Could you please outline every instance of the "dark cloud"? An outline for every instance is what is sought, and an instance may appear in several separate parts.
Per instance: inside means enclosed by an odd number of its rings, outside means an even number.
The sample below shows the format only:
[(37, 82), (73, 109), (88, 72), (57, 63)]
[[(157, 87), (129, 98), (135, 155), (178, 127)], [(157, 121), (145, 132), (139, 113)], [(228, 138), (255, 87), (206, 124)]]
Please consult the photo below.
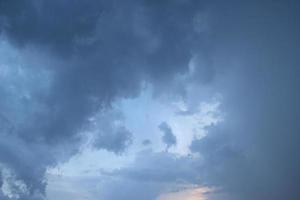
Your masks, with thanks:
[(221, 4), (215, 5), (216, 12), (215, 17), (215, 25), (217, 32), (215, 44), (219, 49), (215, 61), (215, 65), (224, 66), (223, 75), (219, 77), (215, 89), (224, 94), (222, 109), (226, 114), (225, 122), (216, 127), (208, 128), (208, 134), (205, 138), (192, 142), (191, 150), (200, 154), (204, 160), (204, 166), (198, 170), (202, 172), (202, 181), (216, 187), (221, 188), (229, 197), (211, 197), (211, 199), (228, 199), (232, 200), (239, 199), (299, 199), (300, 193), (296, 186), (300, 183), (299, 168), (300, 160), (294, 156), (299, 150), (299, 124), (297, 120), (300, 114), (299, 105), (299, 67), (300, 61), (297, 55), (299, 51), (299, 14), (297, 10), (300, 4), (295, 1), (268, 1), (254, 2), (243, 4)]
[[(133, 199), (152, 199), (160, 193), (163, 185), (152, 182), (175, 182), (180, 179), (194, 183), (194, 176), (201, 183), (213, 187), (221, 188), (230, 200), (247, 199), (299, 199), (300, 162), (296, 155), (299, 150), (299, 74), (299, 3), (295, 1), (253, 1), (249, 2), (227, 1), (212, 1), (203, 5), (202, 1), (185, 0), (147, 1), (80, 1), (58, 0), (50, 1), (0, 0), (0, 20), (1, 40), (10, 42), (13, 47), (5, 42), (1, 42), (0, 101), (0, 161), (4, 169), (9, 169), (14, 181), (9, 183), (2, 168), (0, 199), (7, 199), (7, 191), (2, 191), (4, 186), (20, 195), (20, 200), (43, 199), (46, 183), (44, 178), (46, 169), (68, 159), (78, 151), (84, 129), (90, 125), (90, 118), (110, 108), (112, 103), (121, 98), (131, 98), (138, 95), (145, 82), (152, 84), (158, 93), (179, 92), (185, 94), (185, 85), (191, 83), (204, 84), (223, 95), (223, 111), (227, 114), (225, 122), (220, 126), (209, 129), (206, 138), (192, 142), (191, 150), (202, 157), (204, 162), (191, 163), (183, 158), (178, 160), (166, 153), (162, 155), (149, 154), (139, 157), (135, 167), (117, 171), (118, 176), (130, 178), (122, 182), (111, 182), (118, 190), (106, 190), (105, 199), (120, 199), (120, 195)], [(131, 141), (131, 132), (122, 124), (107, 123), (107, 130), (98, 132), (95, 147), (119, 153), (123, 152)], [(169, 135), (164, 140), (168, 146), (176, 144), (171, 129), (166, 125), (162, 130)], [(19, 192), (21, 182), (26, 185), (27, 192)], [(137, 192), (136, 187), (141, 181), (143, 188)], [(202, 92), (197, 90), (195, 97)]]
[(30, 1), (24, 0), (18, 1), (11, 1), (1, 0), (1, 29), (6, 35), (14, 41), (14, 43), (22, 46), (28, 43), (38, 43), (48, 45), (56, 50), (59, 50), (59, 53), (76, 50), (74, 43), (77, 39), (86, 38), (92, 36), (96, 26), (97, 21), (103, 9), (104, 5), (101, 3), (94, 1), (87, 1), (83, 2), (77, 1), (36, 1), (34, 0)]
[[(1, 99), (0, 109), (1, 123), (1, 137), (5, 138), (1, 144), (1, 154), (0, 161), (11, 168), (17, 179), (22, 180), (30, 189), (29, 199), (37, 193), (44, 194), (45, 186), (44, 174), (48, 167), (64, 161), (77, 152), (80, 145), (84, 129), (90, 123), (89, 119), (102, 110), (110, 107), (112, 102), (120, 98), (129, 98), (137, 96), (145, 82), (153, 84), (155, 88), (163, 88), (160, 92), (168, 89), (159, 86), (172, 84), (176, 81), (176, 77), (187, 72), (190, 58), (203, 42), (203, 38), (194, 27), (194, 16), (203, 9), (198, 1), (168, 1), (160, 2), (132, 0), (128, 2), (116, 1), (72, 1), (64, 0), (44, 1), (26, 0), (14, 1), (0, 0), (0, 27), (3, 52), (7, 49), (13, 49), (7, 52), (8, 57), (1, 67), (10, 66), (6, 68), (9, 73), (2, 73), (4, 81), (0, 88)], [(104, 132), (99, 132), (94, 146), (120, 153), (131, 143), (131, 133), (123, 126), (117, 126)], [(28, 198), (24, 194), (21, 199)], [(13, 46), (8, 45), (6, 41), (10, 42)]]
[(162, 137), (162, 141), (167, 145), (166, 149), (168, 150), (171, 146), (176, 145), (177, 141), (176, 137), (173, 133), (173, 132), (171, 128), (166, 122), (162, 122), (159, 126), (159, 129), (165, 134)]

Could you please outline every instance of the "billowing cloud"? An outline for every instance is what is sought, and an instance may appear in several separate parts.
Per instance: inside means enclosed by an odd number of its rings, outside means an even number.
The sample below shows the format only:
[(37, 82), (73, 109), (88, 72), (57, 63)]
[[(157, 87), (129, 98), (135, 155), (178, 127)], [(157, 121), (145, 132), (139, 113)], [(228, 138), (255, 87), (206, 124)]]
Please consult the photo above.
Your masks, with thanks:
[[(178, 75), (188, 71), (188, 63), (191, 56), (191, 48), (195, 48), (195, 43), (202, 43), (198, 33), (190, 30), (194, 27), (193, 17), (199, 11), (200, 5), (195, 6), (190, 2), (167, 2), (155, 3), (148, 1), (130, 1), (125, 3), (120, 1), (88, 1), (84, 2), (74, 1), (22, 1), (1, 1), (0, 14), (1, 50), (7, 54), (1, 64), (1, 129), (1, 137), (5, 138), (1, 143), (1, 153), (0, 162), (9, 167), (17, 180), (22, 180), (28, 189), (29, 194), (17, 196), (21, 198), (32, 197), (37, 193), (44, 194), (45, 186), (44, 173), (48, 167), (64, 161), (77, 152), (84, 137), (85, 128), (89, 126), (90, 118), (104, 109), (110, 107), (111, 103), (120, 98), (128, 98), (137, 96), (145, 83), (149, 83), (158, 88), (161, 84), (172, 85)], [(131, 143), (131, 133), (125, 126), (113, 124), (107, 126), (106, 130), (99, 130), (94, 147), (120, 153)]]
[[(146, 153), (129, 152), (136, 158), (132, 164), (100, 175), (107, 178), (101, 184), (101, 193), (95, 192), (103, 199), (154, 199), (167, 192), (171, 185), (180, 183), (217, 188), (207, 196), (208, 200), (299, 199), (299, 173), (300, 163), (296, 154), (299, 150), (299, 75), (299, 1), (253, 1), (249, 2), (178, 0), (153, 1), (147, 0), (112, 1), (28, 0), (0, 0), (0, 137), (0, 199), (44, 200), (47, 182), (45, 178), (47, 169), (61, 164), (81, 151), (81, 147), (88, 143), (95, 149), (109, 151), (121, 156), (134, 141), (133, 133), (120, 116), (110, 113), (116, 101), (136, 97), (151, 84), (154, 92), (154, 98), (177, 99), (184, 101), (188, 109), (178, 112), (184, 118), (198, 113), (198, 105), (205, 97), (220, 93), (222, 97), (221, 109), (225, 114), (222, 123), (211, 122), (209, 127), (199, 125), (206, 130), (202, 139), (195, 131), (189, 154), (178, 155), (156, 149)], [(178, 138), (176, 127), (165, 118), (166, 123), (159, 126), (164, 133), (163, 142), (169, 147), (181, 143), (183, 132)], [(150, 133), (146, 138), (156, 142)]]

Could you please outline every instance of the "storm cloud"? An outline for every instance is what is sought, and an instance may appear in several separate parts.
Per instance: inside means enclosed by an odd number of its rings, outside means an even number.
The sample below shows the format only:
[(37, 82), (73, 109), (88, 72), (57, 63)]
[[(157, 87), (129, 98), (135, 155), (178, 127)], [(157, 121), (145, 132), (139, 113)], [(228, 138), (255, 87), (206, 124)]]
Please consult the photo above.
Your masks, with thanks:
[[(0, 0), (0, 199), (38, 200), (47, 198), (46, 193), (47, 182), (46, 175), (48, 169), (67, 162), (70, 158), (81, 153), (81, 148), (88, 143), (92, 149), (109, 151), (119, 158), (135, 151), (131, 165), (106, 171), (101, 174), (109, 179), (102, 182), (102, 193), (96, 194), (105, 199), (117, 199), (126, 194), (125, 199), (154, 199), (177, 184), (192, 184), (202, 187), (209, 187), (226, 196), (207, 194), (208, 200), (299, 199), (300, 163), (297, 153), (299, 149), (299, 103), (300, 69), (299, 65), (300, 37), (299, 3), (295, 1), (226, 1), (166, 0), (162, 1), (138, 0), (120, 1), (72, 0)], [(135, 132), (130, 129), (122, 112), (115, 108), (117, 103), (123, 100), (136, 98), (151, 86), (154, 98), (168, 100), (171, 105), (179, 99), (183, 118), (198, 113), (198, 104), (216, 94), (222, 96), (221, 109), (225, 116), (223, 121), (204, 128), (205, 135), (200, 138), (197, 129), (193, 129), (194, 138), (189, 147), (190, 152), (178, 155), (172, 152), (164, 152), (157, 147), (155, 133), (147, 135), (142, 148), (150, 148), (144, 151), (136, 150), (135, 141)], [(157, 125), (164, 134), (163, 141), (168, 149), (180, 143), (187, 129), (178, 129), (178, 124), (170, 124), (167, 115), (165, 122)], [(141, 130), (147, 132), (148, 124), (141, 124)], [(158, 111), (153, 116), (160, 115)]]
[[(3, 83), (1, 87), (1, 122), (3, 142), (1, 146), (1, 162), (10, 167), (18, 180), (23, 180), (29, 191), (25, 195), (19, 194), (21, 198), (39, 193), (43, 194), (45, 186), (44, 174), (48, 166), (52, 166), (76, 153), (80, 145), (81, 138), (80, 134), (89, 123), (89, 119), (104, 108), (109, 107), (112, 102), (119, 98), (127, 98), (137, 96), (143, 84), (148, 82), (158, 86), (162, 83), (171, 84), (175, 79), (176, 75), (187, 71), (192, 48), (198, 40), (197, 34), (189, 30), (193, 28), (193, 16), (198, 11), (192, 3), (176, 2), (154, 3), (150, 1), (131, 1), (127, 2), (107, 1), (10, 1), (2, 0), (0, 4), (2, 43), (2, 51), (9, 51), (1, 66)], [(113, 129), (109, 128), (100, 134), (95, 143), (96, 148), (102, 148), (118, 153), (124, 150), (129, 143), (122, 141), (130, 139), (130, 134), (123, 126)], [(34, 160), (29, 161), (26, 156), (22, 156), (28, 164), (28, 171), (18, 163), (22, 162), (19, 153), (25, 151)]]

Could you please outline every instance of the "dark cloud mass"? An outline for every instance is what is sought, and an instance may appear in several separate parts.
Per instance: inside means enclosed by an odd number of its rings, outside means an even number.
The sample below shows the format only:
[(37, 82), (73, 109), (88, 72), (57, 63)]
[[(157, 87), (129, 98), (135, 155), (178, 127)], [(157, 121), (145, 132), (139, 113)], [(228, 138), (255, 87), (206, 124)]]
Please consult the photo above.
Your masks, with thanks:
[[(89, 118), (109, 106), (116, 99), (122, 97), (127, 98), (136, 96), (146, 81), (158, 86), (163, 82), (170, 85), (174, 80), (175, 75), (186, 72), (192, 49), (199, 41), (197, 34), (191, 31), (193, 25), (192, 20), (193, 16), (198, 10), (192, 2), (172, 1), (161, 2), (143, 1), (64, 1), (59, 0), (51, 1), (20, 0), (14, 1), (0, 0), (0, 26), (3, 52), (9, 51), (1, 66), (3, 82), (1, 86), (1, 135), (3, 139), (0, 146), (1, 154), (1, 163), (11, 170), (16, 180), (23, 181), (26, 187), (23, 191), (18, 191), (18, 197), (23, 199), (32, 198), (38, 194), (43, 195), (46, 183), (44, 179), (46, 168), (67, 159), (78, 150), (81, 138), (79, 134), (89, 122)], [(131, 134), (124, 126), (107, 125), (111, 127), (99, 133), (94, 147), (120, 153), (131, 143)], [(7, 193), (2, 189), (2, 194), (8, 198)]]
[[(144, 152), (137, 155), (133, 165), (105, 174), (117, 178), (103, 186), (103, 199), (155, 199), (169, 184), (186, 183), (215, 188), (227, 196), (221, 198), (208, 194), (208, 200), (246, 200), (283, 199), (300, 200), (300, 176), (299, 141), (300, 97), (299, 93), (300, 79), (299, 55), (300, 49), (300, 5), (298, 1), (288, 0), (237, 1), (155, 0), (104, 1), (88, 0), (0, 0), (0, 199), (40, 200), (45, 198), (46, 181), (45, 176), (47, 169), (65, 161), (78, 152), (81, 144), (86, 140), (87, 132), (93, 132), (93, 148), (106, 150), (121, 155), (135, 139), (120, 116), (107, 112), (117, 100), (136, 97), (150, 84), (158, 96), (168, 94), (193, 102), (201, 101), (201, 88), (208, 87), (211, 92), (223, 95), (221, 108), (226, 117), (223, 122), (207, 129), (207, 134), (203, 139), (196, 138), (189, 147), (193, 155), (198, 154), (195, 158), (191, 155), (179, 157), (167, 152)], [(178, 142), (167, 122), (158, 126), (164, 134), (163, 141), (168, 148)]]
[(229, 195), (228, 199), (299, 199), (300, 195), (297, 185), (299, 185), (299, 159), (295, 154), (299, 149), (299, 122), (299, 91), (300, 82), (299, 75), (299, 35), (299, 3), (294, 1), (262, 1), (236, 5), (238, 9), (233, 9), (226, 5), (218, 13), (223, 17), (222, 26), (218, 23), (220, 34), (216, 37), (222, 39), (226, 45), (220, 45), (220, 49), (227, 48), (219, 51), (222, 56), (216, 61), (216, 65), (233, 65), (220, 80), (219, 89), (223, 90), (224, 98), (222, 109), (228, 114), (224, 123), (208, 130), (209, 134), (203, 139), (194, 141), (191, 146), (191, 150), (202, 155), (205, 163), (202, 169), (204, 179), (207, 184), (223, 188)]

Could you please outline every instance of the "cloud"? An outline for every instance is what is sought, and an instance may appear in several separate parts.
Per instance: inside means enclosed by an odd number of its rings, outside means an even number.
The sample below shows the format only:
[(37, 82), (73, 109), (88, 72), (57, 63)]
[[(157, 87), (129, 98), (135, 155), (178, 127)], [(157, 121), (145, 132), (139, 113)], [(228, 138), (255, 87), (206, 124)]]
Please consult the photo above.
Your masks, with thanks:
[(142, 141), (142, 143), (144, 146), (148, 146), (151, 145), (151, 140), (147, 139), (146, 139)]
[(177, 142), (176, 137), (173, 133), (172, 129), (171, 128), (166, 122), (162, 122), (159, 126), (159, 129), (165, 134), (162, 137), (162, 141), (167, 145), (166, 149), (169, 149), (171, 146), (176, 145)]
[[(133, 140), (133, 136), (131, 132), (125, 127), (124, 121), (124, 117), (120, 111), (116, 109), (111, 108), (109, 109), (104, 109), (102, 110), (94, 116), (89, 119), (89, 126), (85, 128), (85, 132), (90, 132), (91, 137), (90, 139), (93, 147), (97, 149), (104, 149), (113, 152), (117, 154), (121, 154), (123, 152), (132, 144)], [(87, 133), (83, 133), (87, 135), (85, 136), (90, 135)]]
[[(297, 18), (298, 14), (294, 8), (300, 5), (295, 2), (284, 3), (279, 1), (273, 4), (265, 2), (254, 2), (243, 5), (239, 4), (215, 5), (219, 12), (214, 16), (223, 20), (214, 22), (220, 34), (216, 37), (225, 42), (225, 44), (217, 43), (219, 57), (214, 61), (216, 66), (226, 66), (223, 70), (224, 74), (215, 79), (217, 83), (213, 86), (224, 96), (221, 108), (226, 114), (225, 121), (222, 123), (207, 129), (207, 136), (201, 139), (195, 139), (191, 146), (191, 150), (198, 153), (203, 159), (203, 165), (199, 169), (203, 183), (219, 188), (225, 196), (208, 197), (208, 199), (228, 199), (232, 200), (239, 199), (298, 199), (300, 195), (297, 186), (299, 182), (299, 160), (292, 155), (300, 149), (297, 143), (299, 136), (299, 125), (296, 121), (300, 112), (297, 105), (299, 100), (298, 89), (299, 81), (297, 77), (300, 71), (298, 67), (299, 59), (296, 55), (300, 48), (295, 45), (300, 43), (295, 33), (299, 33), (299, 28), (294, 26), (298, 22)], [(235, 5), (230, 9), (228, 5)]]
[(107, 132), (110, 134), (105, 133), (100, 134), (95, 142), (95, 147), (98, 147), (103, 148), (116, 153), (120, 153), (126, 149), (128, 145), (130, 145), (132, 142), (132, 138), (131, 134), (125, 127), (121, 126), (120, 127), (116, 127), (113, 131)]
[[(179, 158), (169, 153), (145, 153), (138, 156), (132, 167), (123, 168), (112, 173), (118, 180), (111, 178), (103, 188), (102, 199), (135, 199), (154, 199), (171, 184), (183, 180), (187, 182), (219, 188), (223, 197), (207, 195), (211, 199), (258, 199), (299, 199), (299, 173), (300, 163), (295, 153), (299, 151), (299, 73), (299, 3), (295, 1), (282, 2), (278, 1), (268, 2), (254, 1), (243, 3), (235, 1), (216, 2), (185, 0), (165, 1), (131, 0), (127, 2), (117, 1), (71, 1), (67, 0), (41, 1), (0, 1), (1, 60), (0, 67), (0, 160), (1, 166), (0, 199), (43, 199), (45, 195), (45, 173), (47, 168), (65, 161), (78, 152), (92, 123), (90, 119), (99, 113), (106, 113), (118, 99), (137, 97), (146, 85), (152, 85), (157, 96), (169, 94), (191, 102), (199, 101), (204, 92), (199, 89), (206, 87), (208, 93), (220, 92), (223, 96), (222, 109), (227, 114), (224, 122), (207, 129), (207, 137), (194, 139), (189, 150), (200, 157), (192, 159), (188, 156)], [(132, 140), (131, 131), (117, 118), (106, 115), (94, 127), (94, 147), (118, 153), (124, 152)], [(168, 148), (177, 143), (170, 127), (166, 124), (160, 127), (165, 134), (164, 141)], [(195, 112), (183, 112), (187, 115)]]
[[(46, 169), (65, 161), (78, 152), (84, 138), (85, 127), (89, 127), (89, 119), (97, 113), (109, 108), (112, 103), (122, 98), (129, 98), (136, 97), (140, 92), (145, 84), (152, 84), (160, 94), (169, 89), (160, 86), (174, 85), (178, 75), (188, 72), (188, 64), (194, 49), (201, 45), (203, 39), (194, 29), (194, 16), (203, 6), (199, 3), (184, 1), (170, 1), (155, 3), (148, 1), (137, 1), (133, 0), (125, 3), (120, 1), (57, 1), (12, 1), (1, 1), (0, 15), (1, 51), (5, 53), (1, 65), (1, 78), (0, 95), (1, 137), (5, 138), (0, 144), (0, 162), (8, 166), (16, 176), (16, 180), (22, 180), (29, 189), (29, 197), (32, 198), (37, 192), (44, 196), (46, 183), (44, 178)], [(119, 153), (125, 150), (131, 142), (131, 132), (122, 125), (108, 125), (107, 130), (98, 132), (95, 147)], [(20, 199), (27, 199), (26, 195), (21, 195)]]

